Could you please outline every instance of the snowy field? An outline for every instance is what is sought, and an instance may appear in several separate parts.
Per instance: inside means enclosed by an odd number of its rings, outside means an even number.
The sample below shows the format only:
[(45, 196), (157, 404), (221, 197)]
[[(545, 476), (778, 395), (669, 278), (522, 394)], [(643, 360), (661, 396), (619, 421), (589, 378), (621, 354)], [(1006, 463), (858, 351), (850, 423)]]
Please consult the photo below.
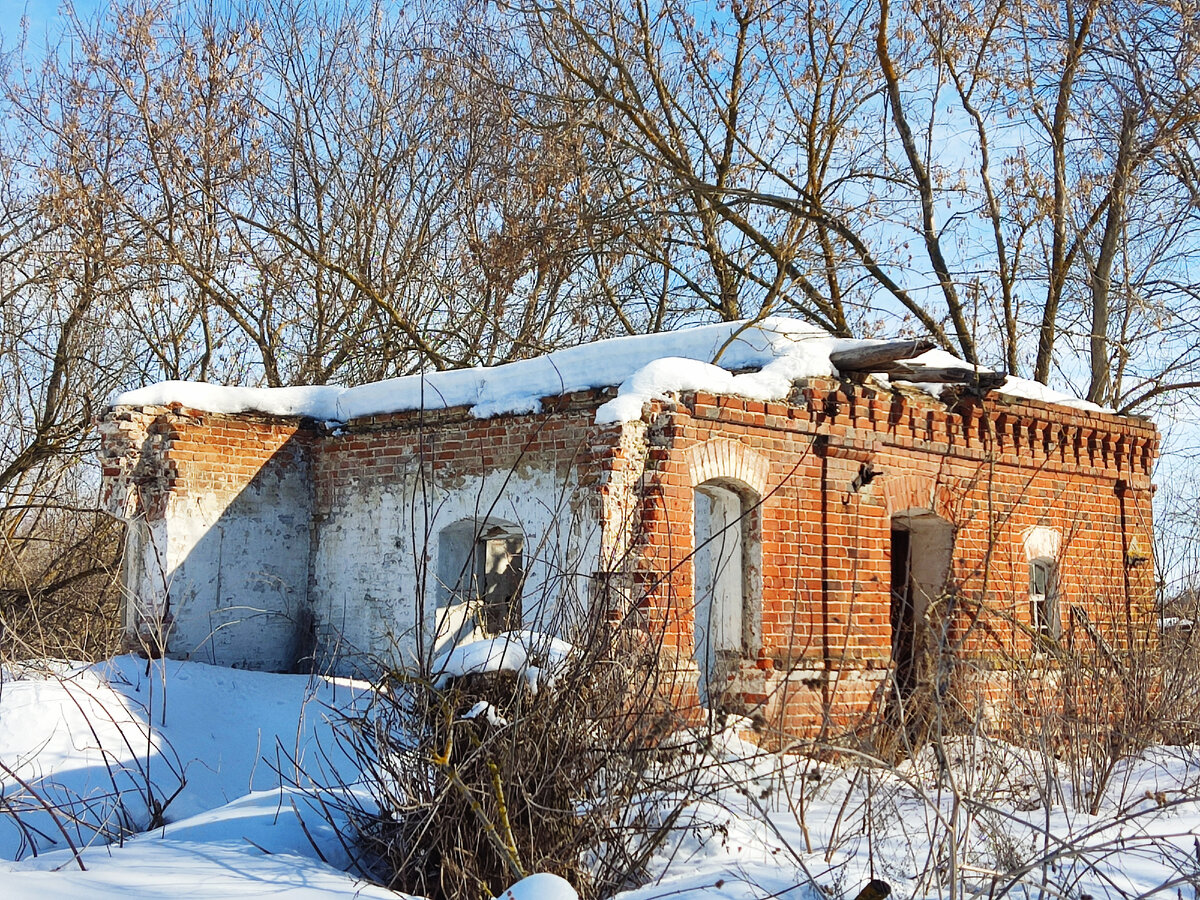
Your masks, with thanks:
[[(397, 897), (344, 871), (351, 858), (339, 832), (322, 813), (318, 782), (354, 778), (331, 733), (336, 712), (363, 702), (369, 687), (346, 681), (237, 671), (190, 663), (121, 657), (99, 666), (4, 672), (0, 688), (0, 859), (0, 898), (241, 898)], [(709, 790), (691, 806), (669, 847), (652, 862), (653, 882), (619, 895), (624, 900), (712, 900), (716, 898), (852, 898), (874, 877), (890, 883), (895, 897), (1196, 897), (1200, 886), (1200, 752), (1195, 748), (1157, 747), (1117, 767), (1095, 817), (1079, 810), (1090, 804), (1071, 790), (1082, 782), (1045, 757), (995, 742), (959, 740), (893, 770), (766, 756), (726, 733), (696, 763), (706, 767)], [(574, 895), (560, 881), (538, 875), (505, 894), (556, 900)]]

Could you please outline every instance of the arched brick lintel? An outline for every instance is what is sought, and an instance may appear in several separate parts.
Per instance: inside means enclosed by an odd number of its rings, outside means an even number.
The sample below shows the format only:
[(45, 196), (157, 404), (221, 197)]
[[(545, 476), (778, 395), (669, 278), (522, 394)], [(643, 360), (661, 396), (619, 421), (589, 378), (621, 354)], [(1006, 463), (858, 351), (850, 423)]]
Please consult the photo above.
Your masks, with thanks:
[(768, 458), (738, 441), (718, 438), (695, 445), (686, 451), (686, 456), (690, 480), (693, 487), (715, 479), (736, 482), (751, 490), (760, 498), (766, 494), (769, 469), (770, 464)]
[(926, 473), (908, 473), (901, 475), (889, 473), (877, 483), (889, 517), (911, 510), (927, 510), (949, 520), (949, 513), (945, 490), (939, 490), (936, 477)]

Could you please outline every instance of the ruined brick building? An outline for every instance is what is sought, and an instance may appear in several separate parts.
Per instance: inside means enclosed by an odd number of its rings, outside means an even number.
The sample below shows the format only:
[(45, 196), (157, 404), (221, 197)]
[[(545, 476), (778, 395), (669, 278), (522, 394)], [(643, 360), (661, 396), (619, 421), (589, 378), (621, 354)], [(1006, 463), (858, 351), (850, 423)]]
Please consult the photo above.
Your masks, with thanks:
[[(426, 660), (458, 640), (519, 628), (566, 631), (597, 603), (637, 611), (702, 702), (761, 713), (790, 729), (852, 718), (870, 707), (887, 675), (900, 693), (913, 689), (923, 648), (935, 641), (985, 669), (1038, 658), (1068, 631), (1148, 621), (1152, 610), (1151, 475), (1158, 437), (1150, 422), (1096, 409), (1024, 382), (939, 366), (935, 353), (899, 362), (893, 345), (831, 340), (789, 320), (769, 320), (744, 330), (726, 325), (597, 344), (503, 367), (405, 378), (366, 387), (251, 391), (168, 384), (123, 395), (102, 419), (104, 503), (128, 524), (126, 626), (176, 655), (233, 666), (367, 672), (382, 661)], [(948, 390), (918, 383), (939, 379), (964, 381)]]

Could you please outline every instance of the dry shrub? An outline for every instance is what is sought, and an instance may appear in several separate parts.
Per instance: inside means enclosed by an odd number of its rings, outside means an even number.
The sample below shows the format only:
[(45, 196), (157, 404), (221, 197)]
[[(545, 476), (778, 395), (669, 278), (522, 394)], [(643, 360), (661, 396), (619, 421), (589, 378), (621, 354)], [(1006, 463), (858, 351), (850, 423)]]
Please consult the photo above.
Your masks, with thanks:
[(1013, 740), (1034, 743), (1064, 766), (1078, 807), (1092, 815), (1098, 814), (1107, 790), (1122, 761), (1133, 757), (1153, 745), (1190, 743), (1200, 738), (1200, 650), (1189, 631), (1160, 634), (1156, 623), (1145, 617), (1134, 619), (1126, 615), (1126, 604), (1118, 597), (1099, 605), (1100, 622), (1079, 607), (1071, 607), (1059, 641), (1044, 644), (1034, 660), (1012, 661), (1013, 703), (1009, 723)]
[(1161, 642), (1156, 632), (1144, 631), (1119, 644), (1110, 644), (1095, 632), (1066, 646), (1059, 679), (1059, 701), (1050, 709), (1061, 720), (1051, 726), (1059, 734), (1059, 753), (1067, 764), (1075, 793), (1091, 815), (1097, 814), (1109, 784), (1121, 761), (1134, 756), (1153, 744), (1189, 742), (1196, 740), (1200, 674), (1195, 653)]
[(1182, 614), (1167, 620), (1167, 625), (1158, 636), (1156, 651), (1161, 661), (1160, 670), (1161, 685), (1157, 701), (1164, 714), (1159, 730), (1162, 742), (1180, 745), (1200, 742), (1200, 598), (1189, 596), (1186, 604), (1172, 610)]
[[(567, 878), (586, 900), (637, 882), (693, 795), (694, 770), (669, 764), (673, 753), (659, 748), (660, 739), (680, 725), (673, 707), (664, 698), (670, 694), (657, 649), (626, 629), (594, 623), (569, 656), (534, 686), (525, 672), (465, 676), (438, 687), (436, 679), (393, 669), (387, 673), (372, 709), (340, 730), (344, 748), (360, 767), (374, 803), (355, 802), (348, 811), (368, 872), (394, 889), (432, 898), (490, 898), (528, 872), (551, 872)], [(535, 643), (531, 663), (539, 664)]]
[(893, 663), (877, 694), (872, 716), (862, 728), (860, 748), (876, 759), (889, 765), (895, 765), (916, 756), (931, 742), (951, 735), (968, 733), (975, 725), (980, 703), (974, 693), (975, 665), (951, 640), (949, 611), (960, 598), (948, 592), (930, 604), (930, 611), (918, 630), (911, 659), (902, 671)]
[(11, 660), (50, 658), (94, 661), (108, 657), (120, 647), (120, 595), (117, 578), (121, 526), (108, 516), (91, 510), (41, 510), (35, 527), (18, 527), (4, 535), (0, 548), (0, 659)]

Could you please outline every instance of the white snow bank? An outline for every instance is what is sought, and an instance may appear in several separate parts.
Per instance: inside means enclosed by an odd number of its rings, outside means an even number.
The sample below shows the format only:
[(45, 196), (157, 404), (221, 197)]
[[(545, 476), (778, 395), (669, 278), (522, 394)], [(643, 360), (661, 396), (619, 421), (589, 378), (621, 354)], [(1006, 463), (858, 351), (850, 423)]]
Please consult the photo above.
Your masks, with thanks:
[[(693, 389), (730, 390), (729, 370), (765, 367), (777, 360), (788, 359), (763, 379), (739, 379), (734, 389), (753, 391), (755, 396), (786, 396), (786, 375), (830, 374), (828, 355), (836, 342), (823, 332), (795, 320), (773, 316), (749, 327), (743, 322), (695, 327), (674, 332), (609, 339), (561, 350), (534, 359), (502, 365), (405, 376), (351, 388), (331, 386), (263, 389), (230, 387), (176, 381), (166, 382), (116, 395), (109, 400), (113, 406), (153, 406), (177, 402), (189, 407), (224, 414), (247, 412), (308, 417), (341, 422), (360, 417), (421, 408), (433, 410), (467, 405), (477, 418), (539, 411), (541, 398), (580, 390), (625, 385), (646, 366), (659, 362), (654, 372), (622, 390), (624, 398), (618, 408), (633, 419), (641, 414), (641, 402), (668, 390)], [(687, 368), (687, 361), (710, 364), (719, 357), (720, 365), (701, 370)], [(618, 421), (615, 410), (608, 411), (606, 421)]]
[(1052, 389), (1038, 382), (1010, 375), (999, 389), (1000, 393), (1013, 397), (1027, 399), (1064, 406), (1086, 411), (1113, 412), (1096, 404)]
[(527, 631), (512, 631), (494, 637), (459, 644), (434, 660), (432, 667), (436, 687), (440, 689), (446, 686), (452, 678), (468, 675), (508, 671), (522, 674), (531, 690), (536, 692), (541, 681), (563, 662), (573, 649), (570, 644), (543, 634)]
[(306, 386), (271, 388), (252, 388), (183, 381), (166, 381), (115, 395), (109, 399), (109, 406), (162, 406), (179, 402), (188, 407), (221, 414), (234, 414), (254, 412), (278, 416), (304, 416), (322, 420), (338, 418), (338, 399), (345, 389), (335, 386)]
[[(1193, 746), (1152, 747), (1119, 762), (1103, 790), (1097, 817), (1078, 810), (1091, 806), (1093, 776), (1031, 750), (977, 737), (948, 740), (896, 768), (840, 766), (832, 760), (767, 754), (739, 739), (744, 720), (715, 735), (684, 735), (654, 763), (665, 767), (664, 786), (678, 776), (692, 799), (669, 839), (646, 863), (651, 882), (617, 895), (617, 900), (723, 900), (771, 897), (788, 900), (851, 896), (873, 877), (885, 877), (897, 896), (933, 900), (949, 893), (948, 868), (937, 864), (952, 840), (961, 863), (956, 889), (961, 896), (989, 896), (1007, 884), (1009, 895), (1171, 897), (1196, 882), (1196, 836), (1200, 831), (1200, 750)], [(135, 756), (150, 758), (168, 731), (177, 758), (185, 763), (189, 786), (176, 802), (202, 810), (169, 824), (116, 845), (83, 847), (84, 872), (62, 843), (35, 858), (0, 865), (0, 897), (24, 900), (65, 897), (99, 900), (222, 900), (247, 897), (311, 900), (403, 897), (337, 870), (348, 854), (320, 808), (326, 794), (277, 787), (247, 794), (240, 786), (275, 778), (262, 758), (276, 759), (272, 734), (292, 751), (330, 747), (325, 716), (312, 699), (350, 703), (357, 686), (317, 679), (228, 670), (190, 663), (156, 663), (148, 680), (144, 661), (126, 657), (102, 666), (59, 670), (65, 684), (51, 676), (0, 681), (0, 760), (28, 775), (68, 780), (93, 767), (98, 756), (131, 764), (123, 740), (141, 735)], [(545, 874), (532, 876), (499, 893), (497, 900), (576, 900), (565, 881)], [(675, 809), (672, 797), (653, 793), (627, 798), (640, 828)], [(162, 755), (151, 759), (150, 777), (164, 788), (174, 783)], [(548, 639), (539, 660), (562, 660), (571, 648)], [(513, 642), (535, 654), (532, 636), (520, 632)], [(168, 725), (160, 726), (164, 696)]]
[(81, 856), (87, 871), (81, 871), (69, 851), (56, 851), (5, 871), (0, 863), (0, 882), (5, 900), (45, 900), (49, 897), (69, 897), (75, 900), (204, 900), (243, 900), (248, 897), (282, 900), (339, 900), (350, 897), (366, 900), (399, 900), (407, 896), (363, 882), (324, 863), (309, 854), (261, 849), (231, 830), (226, 841), (180, 841), (149, 836), (117, 846), (86, 849)]
[[(677, 391), (698, 390), (762, 400), (784, 400), (796, 379), (833, 374), (830, 352), (874, 343), (870, 341), (837, 339), (798, 320), (772, 316), (757, 323), (737, 322), (695, 327), (672, 332), (616, 338), (561, 350), (537, 358), (489, 368), (475, 368), (411, 375), (350, 388), (330, 386), (259, 389), (170, 381), (116, 395), (108, 401), (115, 406), (155, 406), (178, 402), (188, 407), (224, 414), (251, 412), (342, 422), (359, 417), (418, 409), (441, 409), (466, 405), (476, 417), (539, 412), (542, 398), (580, 390), (618, 386), (618, 396), (597, 411), (598, 424), (638, 419), (646, 402)], [(1010, 395), (1094, 410), (1100, 408), (1025, 379), (1010, 378), (1000, 390)], [(913, 361), (925, 365), (966, 365), (945, 351), (931, 351)], [(941, 385), (924, 388), (937, 395)]]
[(69, 672), (4, 682), (0, 687), (0, 760), (17, 776), (0, 779), (0, 794), (8, 811), (20, 810), (21, 829), (12, 815), (0, 816), (0, 859), (16, 859), (64, 846), (67, 840), (44, 809), (43, 801), (72, 814), (61, 818), (75, 844), (104, 841), (147, 827), (155, 804), (165, 804), (164, 819), (171, 822), (211, 810), (254, 790), (277, 790), (283, 778), (306, 783), (305, 774), (331, 778), (330, 765), (349, 777), (351, 764), (332, 746), (330, 708), (350, 706), (365, 694), (365, 686), (325, 679), (236, 670), (179, 661), (156, 661), (147, 677), (145, 660), (127, 656)]
[(597, 424), (630, 421), (639, 417), (646, 402), (665, 397), (669, 392), (702, 390), (715, 394), (735, 395), (763, 401), (785, 399), (797, 379), (833, 374), (829, 358), (829, 349), (833, 344), (832, 338), (814, 339), (762, 364), (759, 370), (735, 374), (719, 366), (697, 361), (669, 357), (650, 362), (621, 383), (617, 397), (602, 406), (597, 412)]
[[(70, 823), (68, 813), (58, 815), (77, 850), (72, 850), (45, 810), (17, 808), (22, 789), (10, 774), (0, 778), (0, 861), (0, 880), (0, 895), (7, 900), (44, 900), (47, 896), (98, 900), (233, 900), (251, 896), (296, 900), (331, 900), (346, 897), (402, 900), (409, 896), (371, 885), (342, 870), (350, 866), (348, 823), (336, 829), (319, 785), (311, 786), (304, 774), (352, 783), (356, 773), (338, 753), (329, 721), (370, 696), (366, 686), (349, 681), (242, 671), (178, 661), (156, 661), (147, 677), (145, 660), (126, 656), (96, 666), (6, 667), (0, 685), (0, 761), (49, 802), (88, 812), (85, 821)], [(578, 900), (570, 885), (555, 876), (534, 874), (500, 895), (517, 900)], [(178, 791), (165, 810), (166, 825), (132, 835), (146, 809), (146, 786), (161, 803)], [(522, 645), (548, 665), (565, 656), (565, 644), (522, 634)], [(278, 770), (304, 787), (281, 786)], [(120, 843), (101, 842), (118, 831), (124, 832)], [(121, 792), (125, 812), (118, 811), (116, 792)], [(355, 794), (366, 809), (372, 797)]]

